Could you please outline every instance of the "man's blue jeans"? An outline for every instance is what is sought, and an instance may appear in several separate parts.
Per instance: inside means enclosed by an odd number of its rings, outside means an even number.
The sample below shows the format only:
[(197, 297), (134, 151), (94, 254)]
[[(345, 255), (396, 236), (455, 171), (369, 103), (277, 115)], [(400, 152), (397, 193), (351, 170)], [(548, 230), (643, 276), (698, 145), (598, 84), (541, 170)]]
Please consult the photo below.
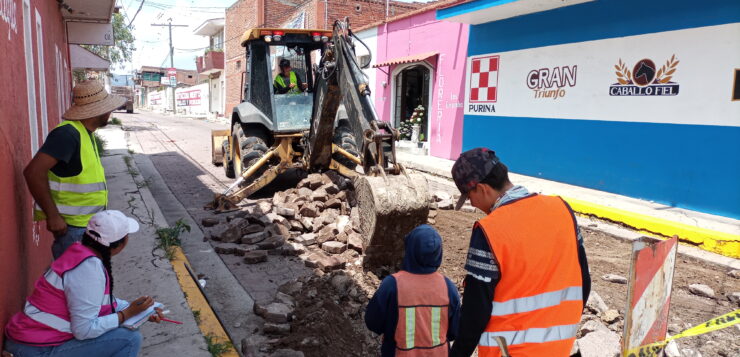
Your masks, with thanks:
[(66, 234), (60, 237), (56, 237), (53, 243), (52, 248), (53, 257), (55, 260), (59, 258), (66, 249), (74, 243), (81, 241), (86, 228), (73, 226), (68, 226)]
[(5, 346), (5, 350), (13, 354), (14, 357), (128, 357), (137, 357), (141, 346), (142, 336), (138, 330), (134, 331), (121, 327), (119, 327), (93, 339), (81, 340), (74, 339), (57, 346), (49, 346), (45, 347), (25, 345), (6, 338)]

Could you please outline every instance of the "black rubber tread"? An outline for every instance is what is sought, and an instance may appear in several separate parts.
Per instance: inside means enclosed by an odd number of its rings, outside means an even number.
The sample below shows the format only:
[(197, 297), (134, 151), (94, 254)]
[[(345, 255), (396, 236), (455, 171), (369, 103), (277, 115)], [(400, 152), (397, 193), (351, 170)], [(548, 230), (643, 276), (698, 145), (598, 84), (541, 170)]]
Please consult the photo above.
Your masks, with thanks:
[[(240, 123), (235, 123), (233, 130), (236, 134), (236, 138), (239, 144), (241, 157), (239, 158), (242, 163), (242, 171), (246, 171), (249, 167), (258, 161), (261, 157), (265, 155), (268, 150), (264, 139), (258, 136), (247, 136), (244, 131)], [(268, 165), (264, 165), (249, 179), (245, 180), (243, 185), (245, 186), (250, 184), (264, 173), (268, 169)]]
[[(340, 120), (337, 127), (335, 128), (334, 133), (333, 143), (339, 146), (346, 151), (355, 156), (359, 156), (359, 152), (355, 138), (346, 120)], [(336, 153), (332, 155), (334, 160), (350, 169), (354, 170), (356, 168), (357, 164), (340, 154)]]
[(230, 154), (228, 144), (228, 140), (224, 140), (222, 144), (223, 156), (222, 160), (222, 164), (226, 178), (235, 178), (235, 174), (234, 169), (233, 160), (230, 159)]

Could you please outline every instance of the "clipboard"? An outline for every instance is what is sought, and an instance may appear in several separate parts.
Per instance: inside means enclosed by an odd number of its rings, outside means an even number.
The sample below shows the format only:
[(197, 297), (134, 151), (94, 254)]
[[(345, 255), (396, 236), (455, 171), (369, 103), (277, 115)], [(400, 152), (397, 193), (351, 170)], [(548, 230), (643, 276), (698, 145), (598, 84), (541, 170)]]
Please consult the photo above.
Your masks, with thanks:
[(164, 306), (162, 303), (156, 302), (146, 310), (136, 315), (129, 318), (123, 322), (122, 326), (131, 330), (135, 330), (137, 329), (146, 322), (147, 322), (149, 317), (155, 313), (155, 308), (160, 308)]

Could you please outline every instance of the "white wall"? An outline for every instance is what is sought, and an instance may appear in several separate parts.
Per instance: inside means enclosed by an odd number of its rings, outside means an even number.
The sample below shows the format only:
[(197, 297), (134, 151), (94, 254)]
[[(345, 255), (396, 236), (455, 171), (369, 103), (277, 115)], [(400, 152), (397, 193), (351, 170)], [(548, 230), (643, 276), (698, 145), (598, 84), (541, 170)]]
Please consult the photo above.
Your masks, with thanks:
[(188, 115), (201, 115), (206, 116), (209, 112), (209, 83), (205, 83), (194, 86), (175, 89), (175, 95), (178, 115), (180, 113)]
[[(378, 62), (376, 61), (377, 52), (377, 36), (378, 30), (376, 26), (356, 33), (357, 37), (361, 39), (370, 49), (372, 59), (369, 68), (363, 70), (368, 77), (368, 83), (370, 86), (371, 94), (371, 98), (374, 103), (375, 100), (376, 88), (372, 87), (376, 84), (376, 73), (378, 70), (371, 67)], [(367, 49), (360, 43), (356, 41), (355, 46), (356, 56), (358, 57), (369, 54), (368, 53)]]

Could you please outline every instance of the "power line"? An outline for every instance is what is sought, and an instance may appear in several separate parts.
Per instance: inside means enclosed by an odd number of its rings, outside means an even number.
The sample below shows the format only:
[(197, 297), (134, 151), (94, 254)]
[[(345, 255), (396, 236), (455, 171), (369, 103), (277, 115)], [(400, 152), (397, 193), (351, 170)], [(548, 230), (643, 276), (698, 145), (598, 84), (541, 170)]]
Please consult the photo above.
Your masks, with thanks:
[(131, 28), (131, 26), (136, 17), (141, 10), (144, 4), (145, 0), (142, 0), (141, 3), (138, 8), (136, 12), (133, 17), (129, 23), (127, 27)]
[[(160, 27), (164, 27), (164, 26), (168, 27), (169, 31), (169, 44), (170, 50), (169, 54), (170, 60), (170, 68), (174, 68), (174, 49), (172, 39), (172, 27), (188, 27), (188, 25), (173, 25), (170, 17), (167, 24), (151, 24), (151, 26)], [(174, 89), (173, 88), (172, 103), (172, 109), (174, 114), (176, 111), (176, 104), (175, 100)]]

